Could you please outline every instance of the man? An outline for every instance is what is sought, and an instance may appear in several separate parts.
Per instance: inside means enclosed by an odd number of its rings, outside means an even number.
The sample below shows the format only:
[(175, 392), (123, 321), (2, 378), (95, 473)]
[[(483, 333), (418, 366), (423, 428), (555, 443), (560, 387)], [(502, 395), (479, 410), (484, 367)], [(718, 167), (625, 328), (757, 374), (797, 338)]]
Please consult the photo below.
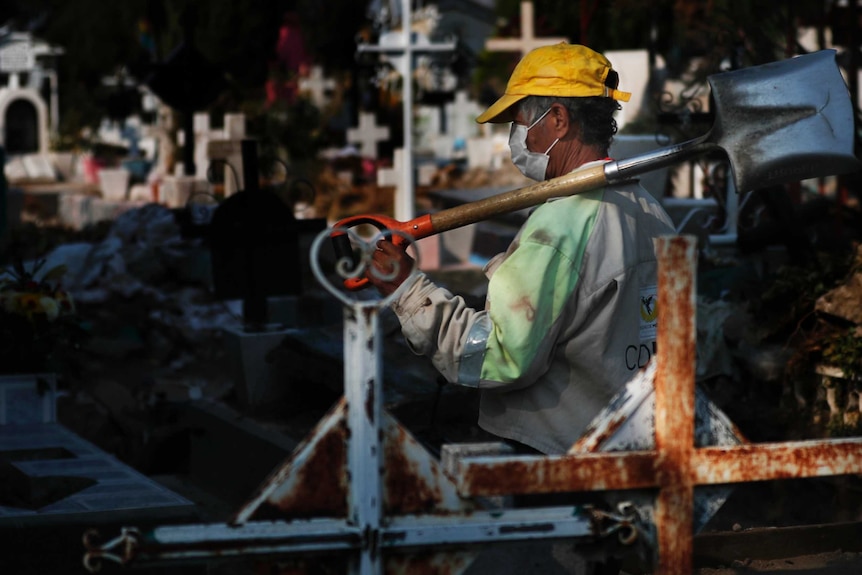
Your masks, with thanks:
[[(428, 356), (448, 381), (481, 389), (479, 426), (518, 447), (520, 452), (565, 453), (595, 416), (653, 354), (655, 347), (655, 315), (641, 306), (656, 295), (657, 267), (653, 239), (675, 232), (671, 221), (658, 202), (634, 180), (610, 187), (549, 201), (534, 209), (505, 253), (495, 256), (484, 268), (489, 281), (485, 310), (468, 309), (463, 299), (437, 286), (421, 273), (410, 277), (411, 283), (392, 306), (412, 351)], [(618, 76), (607, 59), (587, 47), (562, 43), (533, 50), (516, 65), (503, 96), (476, 119), (480, 123), (512, 123), (509, 141), (513, 161), (526, 176), (541, 181), (564, 175), (582, 166), (605, 161), (617, 124), (612, 116), (631, 95), (617, 89)], [(379, 277), (369, 269), (368, 278), (383, 294), (391, 294), (408, 276), (413, 263), (404, 250), (387, 241), (380, 241), (372, 263), (378, 274), (397, 270), (392, 279)]]

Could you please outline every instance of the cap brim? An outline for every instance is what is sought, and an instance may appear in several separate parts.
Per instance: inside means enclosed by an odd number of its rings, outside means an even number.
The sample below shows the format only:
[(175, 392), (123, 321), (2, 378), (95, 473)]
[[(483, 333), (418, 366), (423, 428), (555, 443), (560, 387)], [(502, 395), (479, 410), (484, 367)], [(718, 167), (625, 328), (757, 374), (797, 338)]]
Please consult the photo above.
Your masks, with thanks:
[(515, 113), (512, 107), (517, 102), (526, 97), (526, 95), (522, 95), (504, 94), (484, 112), (476, 118), (476, 123), (508, 123), (514, 120)]

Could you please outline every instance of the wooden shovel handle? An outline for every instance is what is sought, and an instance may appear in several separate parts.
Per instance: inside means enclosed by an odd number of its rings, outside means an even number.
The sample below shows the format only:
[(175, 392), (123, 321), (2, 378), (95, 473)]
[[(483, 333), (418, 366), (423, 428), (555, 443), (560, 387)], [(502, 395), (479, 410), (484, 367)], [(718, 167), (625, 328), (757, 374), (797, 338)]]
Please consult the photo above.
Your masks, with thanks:
[(487, 219), (494, 216), (512, 212), (539, 204), (551, 198), (569, 196), (603, 187), (607, 182), (604, 170), (604, 164), (581, 168), (570, 173), (525, 187), (430, 214), (431, 231), (429, 235), (443, 232)]
[[(384, 215), (362, 215), (345, 218), (336, 223), (335, 228), (349, 228), (362, 224), (370, 224), (381, 230), (397, 231), (417, 240), (503, 214), (540, 204), (551, 198), (570, 196), (603, 187), (608, 181), (604, 169), (605, 163), (583, 168), (556, 178), (430, 214), (423, 215), (404, 223)], [(344, 231), (334, 231), (331, 237), (338, 256), (354, 260), (349, 238)], [(353, 292), (367, 287), (369, 283), (365, 277), (345, 279), (344, 286)], [(406, 238), (393, 234), (391, 240), (400, 245), (406, 242)]]

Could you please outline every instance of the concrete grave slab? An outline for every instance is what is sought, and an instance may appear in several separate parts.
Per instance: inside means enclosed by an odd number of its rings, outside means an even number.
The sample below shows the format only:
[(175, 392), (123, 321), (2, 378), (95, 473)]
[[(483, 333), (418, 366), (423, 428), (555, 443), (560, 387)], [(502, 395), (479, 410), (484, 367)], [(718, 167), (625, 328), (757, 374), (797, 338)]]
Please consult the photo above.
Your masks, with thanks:
[(162, 517), (193, 515), (194, 503), (172, 492), (104, 452), (58, 423), (35, 423), (4, 426), (0, 438), (0, 458), (14, 461), (16, 471), (33, 479), (55, 477), (90, 479), (90, 486), (37, 509), (22, 508), (0, 503), (0, 526), (26, 527), (51, 523), (91, 521), (96, 516), (103, 521), (111, 516), (126, 521), (150, 515)]

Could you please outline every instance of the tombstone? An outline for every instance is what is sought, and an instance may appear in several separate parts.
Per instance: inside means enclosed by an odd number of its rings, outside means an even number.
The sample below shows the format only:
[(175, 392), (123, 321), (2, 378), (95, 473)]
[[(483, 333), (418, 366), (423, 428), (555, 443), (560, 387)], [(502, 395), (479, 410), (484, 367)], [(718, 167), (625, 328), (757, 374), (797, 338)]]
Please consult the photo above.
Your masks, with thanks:
[(414, 148), (417, 154), (426, 154), (433, 153), (436, 149), (436, 143), (442, 134), (443, 130), (440, 117), (440, 109), (432, 106), (418, 106), (414, 115), (414, 133), (416, 137)]
[[(244, 170), (242, 160), (242, 141), (246, 136), (245, 115), (240, 113), (225, 114), (223, 128), (220, 135), (211, 139), (207, 143), (206, 153), (207, 161), (207, 173), (211, 170), (223, 169), (224, 197), (232, 196), (238, 189), (244, 189), (245, 185), (243, 178)], [(218, 162), (224, 163), (223, 168), (219, 168)]]
[[(55, 132), (58, 124), (57, 82), (56, 73), (45, 65), (40, 59), (60, 55), (63, 51), (36, 40), (28, 33), (11, 32), (0, 37), (0, 73), (8, 76), (8, 84), (0, 89), (0, 146), (4, 147), (8, 156), (37, 153), (47, 155), (49, 148), (49, 121)], [(50, 111), (40, 92), (42, 81), (47, 78), (50, 83)], [(26, 85), (22, 83), (24, 77), (27, 81)]]
[[(377, 180), (376, 182), (379, 187), (394, 187), (394, 198), (403, 197), (404, 169), (404, 151), (401, 147), (393, 151), (393, 165), (389, 168), (379, 168), (377, 171)], [(395, 207), (395, 219), (402, 221), (406, 221), (404, 214), (400, 213), (397, 204)]]
[(432, 153), (434, 157), (444, 159), (454, 159), (457, 154), (456, 146), (460, 143), (465, 146), (467, 139), (479, 136), (482, 131), (482, 125), (476, 123), (475, 119), (481, 113), (482, 109), (478, 103), (469, 99), (466, 90), (457, 90), (452, 97), (452, 101), (445, 103), (442, 109), (442, 115), (439, 108), (428, 106), (418, 106), (416, 114), (416, 127), (417, 139), (415, 147), (417, 153)]
[(508, 143), (508, 135), (498, 132), (492, 132), (491, 135), (468, 138), (466, 142), (467, 154), (467, 162), (469, 168), (482, 168), (496, 170), (500, 169), (504, 162), (510, 161), (511, 155)]
[(291, 208), (271, 190), (260, 189), (258, 179), (257, 140), (246, 139), (241, 142), (242, 151), (243, 179), (247, 187), (223, 201), (213, 214), (209, 236), (213, 265), (213, 280), (216, 296), (222, 299), (243, 299), (243, 319), (247, 330), (264, 329), (269, 322), (268, 298), (272, 296), (298, 296), (303, 290), (303, 271), (308, 265), (299, 247), (300, 234), (326, 229), (325, 221), (320, 219), (296, 220)]
[[(136, 516), (142, 520), (160, 516), (175, 519), (182, 517), (192, 520), (196, 517), (194, 504), (134, 470), (72, 432), (57, 421), (56, 399), (58, 395), (55, 374), (0, 375), (0, 471), (3, 481), (3, 489), (0, 493), (0, 526), (6, 527), (3, 543), (11, 548), (32, 538), (32, 532), (22, 526), (36, 527), (80, 522), (103, 521), (112, 516), (124, 521)], [(21, 572), (8, 554), (4, 559), (4, 572)], [(29, 564), (34, 559), (21, 557)]]
[(377, 146), (378, 142), (387, 141), (390, 136), (390, 131), (388, 126), (377, 126), (375, 117), (373, 113), (364, 112), (359, 114), (359, 124), (357, 127), (348, 129), (346, 136), (348, 144), (357, 144), (361, 156), (369, 158), (377, 159)]
[(333, 91), (336, 86), (336, 82), (331, 78), (324, 78), (322, 67), (316, 65), (311, 67), (311, 73), (306, 77), (299, 78), (299, 92), (302, 94), (308, 94), (312, 103), (318, 108), (322, 108), (327, 104), (328, 98), (327, 92)]
[[(301, 317), (316, 314), (318, 301), (302, 297), (305, 278), (310, 275), (310, 265), (307, 261), (306, 239), (326, 229), (326, 219), (296, 219), (291, 208), (272, 191), (258, 188), (257, 141), (247, 138), (241, 142), (244, 189), (232, 195), (219, 205), (213, 214), (208, 235), (212, 260), (213, 285), (216, 297), (225, 300), (242, 299), (242, 325), (224, 329), (230, 367), (240, 402), (247, 410), (258, 411), (289, 391), (279, 382), (276, 367), (266, 360), (267, 355), (280, 344), (288, 328), (298, 323)], [(288, 321), (275, 321), (270, 305), (276, 297), (286, 297), (282, 302)]]
[(534, 26), (534, 16), (533, 3), (530, 1), (521, 1), (520, 8), (521, 36), (516, 38), (494, 38), (486, 40), (485, 45), (486, 49), (490, 51), (500, 51), (519, 52), (522, 56), (535, 48), (561, 42), (568, 42), (568, 39), (564, 37), (535, 37)]
[(620, 88), (632, 94), (629, 102), (621, 102), (622, 109), (616, 115), (618, 129), (622, 130), (626, 124), (636, 119), (649, 100), (648, 88), (649, 90), (650, 73), (649, 54), (647, 50), (622, 50), (620, 51), (608, 51), (604, 53), (619, 75), (619, 84)]
[(465, 140), (480, 135), (481, 125), (476, 122), (476, 118), (480, 115), (483, 109), (477, 102), (469, 99), (467, 92), (463, 90), (455, 92), (454, 101), (446, 106), (447, 128), (447, 133), (451, 134), (453, 138), (458, 139), (460, 138)]
[[(225, 114), (222, 129), (211, 128), (210, 116), (208, 112), (202, 112), (193, 114), (194, 154), (195, 175), (202, 179), (209, 179), (217, 174), (210, 174), (209, 170), (222, 168), (214, 162), (224, 162), (224, 175), (225, 197), (233, 194), (237, 189), (242, 187), (241, 174), (242, 170), (241, 161), (241, 141), (246, 135), (244, 114)], [(185, 134), (181, 131), (178, 135), (178, 145), (184, 146)], [(218, 173), (217, 177), (221, 179), (222, 175)]]

